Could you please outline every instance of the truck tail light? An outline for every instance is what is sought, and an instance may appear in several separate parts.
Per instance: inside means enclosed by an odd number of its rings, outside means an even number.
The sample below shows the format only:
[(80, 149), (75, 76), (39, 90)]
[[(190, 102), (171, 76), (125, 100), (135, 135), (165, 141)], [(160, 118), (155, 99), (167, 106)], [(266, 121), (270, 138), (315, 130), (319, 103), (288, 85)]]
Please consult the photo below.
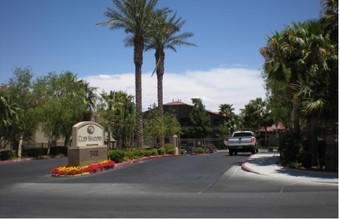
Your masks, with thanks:
[(251, 143), (255, 143), (255, 137), (252, 137), (251, 139)]
[(229, 139), (225, 139), (225, 145), (228, 145), (229, 143)]

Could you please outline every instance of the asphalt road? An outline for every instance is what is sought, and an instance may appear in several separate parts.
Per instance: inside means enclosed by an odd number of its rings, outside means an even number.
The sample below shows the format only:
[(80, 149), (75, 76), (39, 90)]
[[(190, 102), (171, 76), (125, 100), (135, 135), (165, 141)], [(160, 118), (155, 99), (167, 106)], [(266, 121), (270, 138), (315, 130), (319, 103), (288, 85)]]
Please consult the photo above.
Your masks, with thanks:
[(239, 168), (241, 163), (245, 161), (250, 154), (243, 154), (231, 157), (224, 152), (207, 155), (191, 155), (180, 157), (155, 159), (91, 175), (76, 177), (50, 177), (50, 169), (67, 163), (67, 158), (31, 161), (5, 164), (0, 164), (0, 217), (170, 217), (273, 217), (307, 217), (338, 217), (338, 184), (307, 183), (301, 182), (289, 182), (245, 172)]

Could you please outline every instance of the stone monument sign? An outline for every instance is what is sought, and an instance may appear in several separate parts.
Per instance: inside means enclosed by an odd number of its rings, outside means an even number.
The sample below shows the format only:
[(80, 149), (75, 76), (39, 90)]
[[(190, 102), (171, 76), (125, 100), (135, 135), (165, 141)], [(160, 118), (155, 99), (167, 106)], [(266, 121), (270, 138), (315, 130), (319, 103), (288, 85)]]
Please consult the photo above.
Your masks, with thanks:
[(107, 160), (107, 147), (104, 143), (104, 128), (99, 124), (95, 122), (89, 121), (80, 122), (73, 126), (72, 131), (72, 143), (68, 150), (68, 166), (80, 166), (103, 161), (103, 160)]

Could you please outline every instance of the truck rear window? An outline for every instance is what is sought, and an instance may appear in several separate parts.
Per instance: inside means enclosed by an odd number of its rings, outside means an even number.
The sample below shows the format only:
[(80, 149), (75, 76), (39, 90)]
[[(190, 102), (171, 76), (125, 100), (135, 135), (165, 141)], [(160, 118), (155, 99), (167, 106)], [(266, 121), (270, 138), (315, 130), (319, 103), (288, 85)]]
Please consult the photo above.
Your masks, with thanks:
[(248, 132), (243, 132), (241, 133), (234, 133), (234, 136), (232, 137), (241, 137), (248, 136), (252, 136), (252, 133)]

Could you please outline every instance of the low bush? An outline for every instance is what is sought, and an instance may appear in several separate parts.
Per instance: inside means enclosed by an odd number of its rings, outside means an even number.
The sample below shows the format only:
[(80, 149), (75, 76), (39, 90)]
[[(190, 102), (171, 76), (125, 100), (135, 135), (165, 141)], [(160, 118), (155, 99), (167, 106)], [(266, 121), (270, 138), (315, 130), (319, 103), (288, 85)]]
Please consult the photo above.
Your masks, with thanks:
[(135, 159), (137, 159), (133, 152), (131, 151), (125, 151), (125, 153), (123, 161), (127, 161)]
[(289, 168), (298, 169), (299, 169), (303, 168), (302, 163), (296, 162), (290, 162), (285, 165)]
[(108, 152), (108, 155), (109, 159), (117, 163), (120, 163), (124, 161), (128, 161), (136, 159), (141, 159), (139, 158), (154, 156), (168, 154), (175, 154), (175, 149), (173, 148), (169, 148), (163, 149), (165, 148), (161, 148), (157, 149), (134, 149), (116, 150), (112, 150)]
[(168, 148), (174, 148), (174, 145), (172, 143), (169, 143), (165, 144), (165, 146), (166, 150)]
[[(155, 156), (159, 155), (158, 152), (158, 150), (156, 149), (146, 149), (145, 152), (146, 153), (148, 154), (148, 156)], [(144, 154), (146, 157), (147, 155)]]
[(138, 159), (144, 157), (144, 151), (146, 150), (140, 149), (133, 149), (132, 151), (133, 157), (132, 155), (133, 159)]
[(3, 150), (5, 151), (0, 151), (0, 160), (7, 160), (14, 159), (18, 156), (16, 156), (16, 152), (13, 150)]
[(125, 155), (125, 151), (121, 150), (112, 150), (110, 151), (109, 151), (108, 155), (110, 160), (112, 160), (117, 163), (119, 163), (123, 162)]
[(168, 154), (175, 154), (175, 151), (174, 147), (168, 147), (165, 149), (165, 153)]
[(161, 147), (163, 148), (158, 148), (157, 151), (158, 151), (158, 155), (164, 155), (165, 153), (165, 148)]
[(195, 148), (194, 152), (198, 154), (202, 154), (206, 152), (205, 151), (204, 148), (200, 147), (196, 147), (198, 148)]

